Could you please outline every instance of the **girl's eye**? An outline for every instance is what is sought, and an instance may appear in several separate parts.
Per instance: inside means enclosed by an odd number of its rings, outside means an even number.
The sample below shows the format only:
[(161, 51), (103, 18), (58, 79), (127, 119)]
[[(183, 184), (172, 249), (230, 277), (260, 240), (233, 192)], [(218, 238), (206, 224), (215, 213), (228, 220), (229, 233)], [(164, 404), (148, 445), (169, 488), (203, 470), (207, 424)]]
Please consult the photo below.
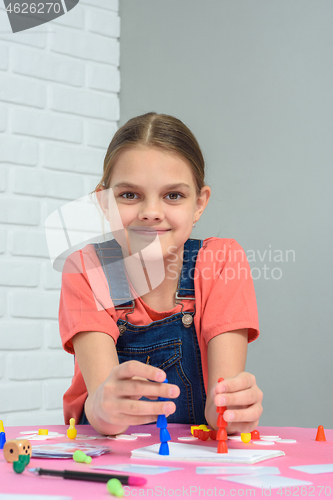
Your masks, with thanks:
[(183, 196), (183, 195), (179, 193), (175, 192), (174, 193), (170, 193), (166, 196), (171, 197), (168, 199), (173, 200), (179, 200), (181, 196), (182, 198)]
[(125, 192), (127, 193), (122, 193), (120, 196), (126, 199), (131, 200), (136, 199), (133, 197), (138, 196), (134, 193), (130, 192)]

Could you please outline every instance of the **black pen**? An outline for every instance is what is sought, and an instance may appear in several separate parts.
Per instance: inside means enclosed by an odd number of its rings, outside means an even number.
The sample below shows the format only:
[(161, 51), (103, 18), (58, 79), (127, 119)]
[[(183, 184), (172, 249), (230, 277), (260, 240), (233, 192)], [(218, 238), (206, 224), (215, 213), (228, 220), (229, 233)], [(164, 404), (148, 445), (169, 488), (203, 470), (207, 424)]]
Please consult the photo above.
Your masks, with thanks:
[(109, 474), (95, 473), (89, 472), (70, 470), (51, 470), (39, 468), (33, 468), (28, 471), (38, 475), (44, 475), (57, 476), (61, 477), (65, 479), (69, 479), (89, 481), (100, 482), (107, 482), (111, 479), (115, 478), (119, 480), (122, 484), (126, 485), (135, 486), (141, 486), (146, 484), (147, 480), (143, 477)]

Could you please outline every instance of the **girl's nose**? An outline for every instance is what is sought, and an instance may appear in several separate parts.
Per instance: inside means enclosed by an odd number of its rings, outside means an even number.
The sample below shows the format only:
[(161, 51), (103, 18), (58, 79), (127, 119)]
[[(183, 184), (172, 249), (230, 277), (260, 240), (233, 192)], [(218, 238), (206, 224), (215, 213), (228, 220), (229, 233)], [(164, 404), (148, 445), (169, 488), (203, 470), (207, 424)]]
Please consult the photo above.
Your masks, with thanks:
[(155, 200), (146, 200), (141, 206), (139, 211), (138, 218), (141, 220), (161, 220), (164, 218), (164, 214), (163, 210), (162, 205), (159, 201)]

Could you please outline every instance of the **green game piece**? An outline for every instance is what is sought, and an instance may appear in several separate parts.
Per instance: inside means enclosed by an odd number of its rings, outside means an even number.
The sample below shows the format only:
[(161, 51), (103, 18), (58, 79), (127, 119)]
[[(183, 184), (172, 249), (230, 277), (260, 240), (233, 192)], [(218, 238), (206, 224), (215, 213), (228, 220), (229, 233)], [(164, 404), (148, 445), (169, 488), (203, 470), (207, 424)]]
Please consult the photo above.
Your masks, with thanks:
[(114, 478), (112, 479), (110, 479), (107, 483), (107, 489), (109, 493), (117, 497), (123, 497), (124, 495), (124, 493), (123, 488), (121, 483), (118, 479)]
[(14, 461), (13, 464), (13, 470), (17, 473), (22, 473), (24, 471), (26, 464), (23, 462), (19, 460), (20, 461)]
[(74, 462), (75, 461), (79, 463), (85, 463), (90, 464), (92, 461), (92, 457), (88, 456), (83, 452), (80, 450), (76, 450), (73, 455)]
[(23, 454), (19, 455), (19, 461), (25, 464), (26, 467), (30, 462), (30, 455), (28, 454), (24, 455)]

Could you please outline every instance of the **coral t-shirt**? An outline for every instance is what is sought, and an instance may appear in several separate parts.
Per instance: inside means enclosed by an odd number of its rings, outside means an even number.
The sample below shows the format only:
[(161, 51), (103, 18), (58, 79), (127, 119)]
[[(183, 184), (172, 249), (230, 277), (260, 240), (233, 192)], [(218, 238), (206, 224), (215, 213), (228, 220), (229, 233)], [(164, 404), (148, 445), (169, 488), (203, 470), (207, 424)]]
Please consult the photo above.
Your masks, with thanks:
[[(194, 317), (194, 322), (201, 354), (204, 382), (207, 390), (208, 371), (207, 360), (207, 345), (212, 338), (220, 334), (237, 329), (248, 328), (248, 341), (251, 342), (258, 337), (259, 331), (257, 307), (254, 287), (250, 269), (244, 250), (235, 240), (212, 237), (204, 240), (202, 248), (198, 251), (194, 275), (196, 313)], [(59, 312), (59, 328), (63, 346), (66, 351), (74, 354), (72, 339), (76, 333), (84, 331), (98, 331), (110, 335), (116, 343), (119, 335), (117, 319), (125, 320), (125, 315), (128, 310), (118, 310), (113, 308), (106, 278), (93, 245), (87, 245), (85, 248), (72, 254), (67, 260), (62, 275), (62, 285)], [(66, 424), (72, 416), (79, 421), (87, 394), (87, 390), (79, 367), (76, 360), (72, 384), (64, 396), (64, 415)], [(135, 299), (134, 311), (128, 318), (130, 323), (138, 325), (147, 325), (181, 311), (181, 304), (177, 304), (172, 310), (160, 312), (152, 309), (139, 297)], [(183, 311), (193, 311), (193, 300), (183, 300), (184, 307)]]

